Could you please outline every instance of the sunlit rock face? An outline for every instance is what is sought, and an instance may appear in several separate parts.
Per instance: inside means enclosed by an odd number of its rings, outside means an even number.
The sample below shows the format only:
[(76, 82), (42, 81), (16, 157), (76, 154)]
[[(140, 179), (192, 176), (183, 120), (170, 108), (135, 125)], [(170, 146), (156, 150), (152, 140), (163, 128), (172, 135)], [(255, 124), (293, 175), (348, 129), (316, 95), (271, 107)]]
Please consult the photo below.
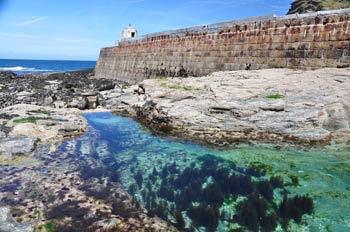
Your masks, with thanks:
[(305, 13), (314, 12), (318, 11), (331, 10), (341, 9), (350, 7), (350, 1), (346, 0), (315, 0), (311, 1), (301, 0), (297, 0), (292, 3), (292, 4), (290, 9), (287, 14), (291, 14), (300, 13), (298, 14)]

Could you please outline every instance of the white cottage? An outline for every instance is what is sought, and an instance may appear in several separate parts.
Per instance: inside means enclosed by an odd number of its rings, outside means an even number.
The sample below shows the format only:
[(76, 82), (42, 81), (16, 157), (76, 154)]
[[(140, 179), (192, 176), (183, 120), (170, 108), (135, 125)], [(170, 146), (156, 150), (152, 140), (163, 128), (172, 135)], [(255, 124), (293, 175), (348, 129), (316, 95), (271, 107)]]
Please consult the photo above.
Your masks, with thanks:
[(133, 38), (138, 36), (138, 33), (136, 29), (129, 24), (129, 26), (123, 29), (122, 34), (122, 39), (129, 38)]

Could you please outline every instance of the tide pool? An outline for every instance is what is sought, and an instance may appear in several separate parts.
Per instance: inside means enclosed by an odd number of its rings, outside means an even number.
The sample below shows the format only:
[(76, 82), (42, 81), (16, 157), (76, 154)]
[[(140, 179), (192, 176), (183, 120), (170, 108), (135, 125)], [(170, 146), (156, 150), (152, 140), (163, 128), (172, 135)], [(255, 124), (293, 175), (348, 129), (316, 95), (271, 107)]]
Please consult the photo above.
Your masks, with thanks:
[[(109, 113), (85, 114), (93, 130), (98, 132), (98, 143), (104, 145), (97, 145), (96, 150), (103, 154), (104, 158), (108, 157), (114, 160), (105, 164), (109, 166), (118, 163), (116, 171), (123, 186), (134, 196), (138, 203), (147, 208), (148, 210), (182, 229), (188, 230), (233, 231), (238, 228), (267, 231), (278, 230), (285, 228), (295, 231), (350, 231), (350, 152), (349, 147), (331, 147), (323, 149), (295, 150), (295, 148), (279, 147), (271, 145), (241, 145), (229, 150), (217, 150), (190, 143), (173, 141), (153, 136), (131, 119), (115, 116)], [(292, 206), (294, 202), (290, 202), (291, 212), (282, 212), (282, 203), (287, 199), (293, 199), (297, 196), (312, 200), (313, 212)], [(249, 211), (249, 204), (261, 204), (261, 212)], [(254, 222), (247, 222), (244, 217), (248, 217)], [(184, 223), (177, 224), (183, 219)], [(302, 203), (303, 207), (309, 203)], [(256, 221), (250, 218), (257, 217)]]
[[(16, 164), (5, 164), (0, 166), (0, 207), (7, 206), (21, 228), (30, 228), (36, 220), (39, 231), (46, 231), (48, 227), (52, 231), (97, 231), (101, 227), (108, 231), (131, 231), (151, 226), (164, 229), (159, 231), (206, 231), (350, 231), (350, 146), (336, 146), (319, 149), (298, 149), (291, 146), (261, 145), (241, 144), (226, 150), (215, 149), (191, 143), (174, 141), (156, 136), (133, 120), (108, 113), (88, 113), (84, 114), (89, 124), (89, 130), (79, 137), (65, 140), (54, 153), (49, 148), (35, 152), (31, 158), (22, 157)], [(169, 224), (157, 221), (149, 221), (159, 217)]]

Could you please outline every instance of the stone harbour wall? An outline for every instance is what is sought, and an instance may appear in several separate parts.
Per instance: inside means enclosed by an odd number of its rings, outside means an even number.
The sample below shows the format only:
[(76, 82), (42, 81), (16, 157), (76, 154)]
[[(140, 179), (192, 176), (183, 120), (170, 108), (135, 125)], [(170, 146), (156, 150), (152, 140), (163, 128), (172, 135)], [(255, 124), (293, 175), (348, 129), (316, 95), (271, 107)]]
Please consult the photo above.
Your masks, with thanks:
[(247, 69), (278, 68), (307, 68), (330, 67), (342, 67), (350, 65), (350, 9), (327, 11), (297, 15), (297, 14), (277, 17), (273, 15), (239, 20), (155, 33), (128, 39), (121, 40), (118, 46), (102, 48), (96, 67), (96, 78), (108, 78), (126, 82), (133, 84), (149, 78), (169, 76), (200, 76), (209, 74), (216, 71)]

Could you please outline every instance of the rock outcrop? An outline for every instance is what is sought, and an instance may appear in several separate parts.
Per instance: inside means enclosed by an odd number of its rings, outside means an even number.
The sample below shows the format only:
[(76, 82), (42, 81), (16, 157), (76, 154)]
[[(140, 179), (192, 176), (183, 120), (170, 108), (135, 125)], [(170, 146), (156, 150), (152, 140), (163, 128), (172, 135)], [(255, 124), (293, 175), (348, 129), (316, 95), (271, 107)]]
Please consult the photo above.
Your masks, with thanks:
[[(0, 196), (1, 201), (0, 214), (0, 231), (145, 231), (177, 231), (174, 227), (156, 216), (149, 214), (119, 183), (115, 164), (110, 170), (111, 178), (106, 180), (107, 173), (95, 175), (104, 169), (101, 165), (108, 157), (98, 159), (92, 154), (101, 155), (108, 155), (103, 144), (99, 144), (96, 133), (92, 130), (78, 138), (62, 140), (80, 135), (87, 130), (88, 124), (80, 109), (95, 109), (99, 104), (99, 91), (113, 91), (116, 83), (110, 80), (100, 80), (91, 79), (92, 70), (74, 72), (18, 76), (14, 73), (6, 72), (0, 73)], [(67, 222), (63, 217), (70, 218)]]
[(345, 8), (350, 8), (350, 1), (346, 0), (314, 0), (310, 1), (304, 0), (297, 0), (292, 3), (292, 4), (290, 9), (287, 14), (291, 14), (300, 13), (298, 14), (314, 12), (318, 11), (333, 10)]
[(84, 132), (87, 128), (87, 123), (80, 110), (76, 109), (58, 109), (47, 107), (20, 104), (1, 109), (0, 110), (0, 134), (3, 134), (0, 137), (0, 160), (10, 160), (17, 156), (32, 155), (32, 152), (40, 146), (48, 145), (53, 151), (58, 144), (59, 145), (64, 138), (75, 136)]
[(14, 73), (10, 71), (0, 71), (0, 78), (15, 78), (17, 75)]
[[(97, 92), (114, 88), (115, 82), (110, 80), (98, 79), (93, 79), (94, 70), (84, 70), (82, 71), (78, 71), (62, 73), (49, 73), (37, 75), (29, 75), (19, 76), (6, 72), (0, 80), (0, 108), (18, 104), (29, 104), (54, 107), (55, 108), (77, 108), (82, 110), (96, 107), (98, 105)], [(91, 94), (95, 92), (95, 95)]]
[(208, 144), (223, 145), (239, 142), (261, 141), (270, 142), (289, 142), (301, 144), (329, 144), (333, 141), (337, 142), (349, 142), (350, 136), (349, 124), (350, 116), (350, 78), (349, 69), (323, 69), (311, 71), (280, 69), (268, 69), (270, 70), (218, 72), (206, 77), (192, 78), (156, 79), (145, 80), (142, 84), (145, 90), (145, 94), (139, 94), (137, 85), (127, 89), (101, 92), (101, 103), (106, 107), (120, 112), (129, 113), (157, 132), (169, 135), (177, 135), (181, 137), (203, 142)]

